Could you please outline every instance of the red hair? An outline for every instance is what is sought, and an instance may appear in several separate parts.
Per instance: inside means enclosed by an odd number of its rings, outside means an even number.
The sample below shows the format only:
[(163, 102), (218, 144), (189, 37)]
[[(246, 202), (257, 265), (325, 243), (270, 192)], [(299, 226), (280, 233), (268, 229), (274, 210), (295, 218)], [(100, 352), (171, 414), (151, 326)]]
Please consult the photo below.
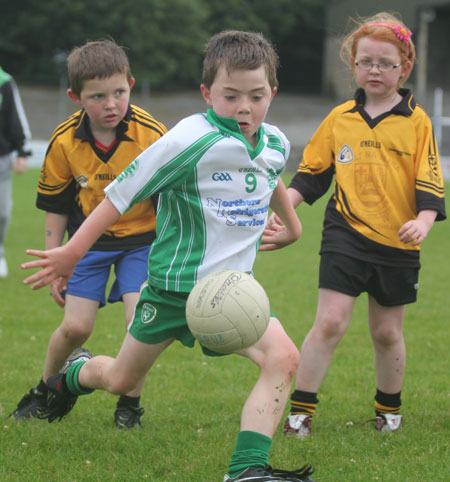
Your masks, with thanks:
[(416, 58), (416, 53), (414, 44), (411, 38), (411, 33), (398, 17), (385, 11), (365, 19), (351, 19), (357, 26), (344, 38), (340, 52), (342, 60), (353, 68), (353, 60), (356, 54), (359, 40), (365, 37), (369, 37), (374, 40), (388, 42), (396, 46), (399, 52), (402, 65), (409, 61), (411, 64), (411, 68), (405, 76), (401, 79), (401, 83), (406, 81), (412, 69)]

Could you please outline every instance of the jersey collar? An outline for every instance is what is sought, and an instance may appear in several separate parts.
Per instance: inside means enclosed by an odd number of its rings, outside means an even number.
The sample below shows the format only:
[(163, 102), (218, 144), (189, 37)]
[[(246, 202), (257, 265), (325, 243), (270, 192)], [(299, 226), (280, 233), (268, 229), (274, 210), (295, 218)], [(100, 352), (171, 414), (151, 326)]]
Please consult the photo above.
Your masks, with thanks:
[[(82, 141), (95, 142), (90, 127), (89, 123), (89, 119), (84, 109), (81, 111), (81, 115), (79, 123), (75, 131), (75, 138), (81, 139)], [(119, 141), (130, 140), (126, 133), (128, 129), (128, 125), (131, 118), (131, 105), (129, 105), (126, 113), (123, 119), (119, 123), (116, 128), (116, 139)]]
[(240, 140), (244, 143), (252, 160), (264, 149), (264, 135), (265, 133), (264, 128), (261, 124), (256, 133), (257, 145), (254, 150), (242, 134), (238, 121), (232, 118), (222, 117), (216, 114), (213, 109), (209, 108), (207, 111), (206, 117), (209, 122), (217, 127), (221, 133), (227, 136), (232, 136)]
[[(416, 106), (415, 98), (414, 100), (411, 90), (402, 88), (397, 92), (402, 96), (402, 100), (396, 105), (392, 108), (390, 112), (395, 114), (407, 116), (411, 116)], [(364, 89), (358, 88), (355, 93), (354, 99), (357, 106), (361, 108), (365, 105), (366, 99), (366, 95)]]

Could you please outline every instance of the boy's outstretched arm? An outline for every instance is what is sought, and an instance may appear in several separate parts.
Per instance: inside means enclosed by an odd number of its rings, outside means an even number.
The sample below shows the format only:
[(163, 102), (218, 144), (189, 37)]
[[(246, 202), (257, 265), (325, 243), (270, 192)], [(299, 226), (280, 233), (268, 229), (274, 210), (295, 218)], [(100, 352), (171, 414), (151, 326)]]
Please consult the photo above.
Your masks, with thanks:
[(26, 250), (27, 254), (41, 258), (41, 259), (25, 263), (21, 265), (22, 269), (42, 268), (42, 269), (24, 280), (24, 284), (32, 284), (31, 288), (35, 290), (47, 285), (58, 278), (62, 279), (61, 284), (67, 283), (77, 263), (106, 229), (120, 217), (120, 213), (114, 206), (108, 198), (105, 198), (86, 219), (70, 240), (63, 246), (46, 251), (32, 250)]
[(276, 230), (266, 229), (262, 238), (259, 250), (264, 251), (279, 249), (292, 243), (301, 236), (302, 228), (300, 221), (293, 207), (285, 186), (281, 178), (280, 178), (272, 196), (270, 206), (283, 223), (283, 229)]

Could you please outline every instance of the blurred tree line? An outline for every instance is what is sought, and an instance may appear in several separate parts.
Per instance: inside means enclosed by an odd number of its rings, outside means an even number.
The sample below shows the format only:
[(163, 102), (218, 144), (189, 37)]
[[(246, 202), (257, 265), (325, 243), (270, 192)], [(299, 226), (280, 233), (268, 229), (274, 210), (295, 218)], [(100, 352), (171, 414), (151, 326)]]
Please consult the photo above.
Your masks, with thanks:
[(49, 0), (38, 2), (31, 0), (17, 0), (13, 2), (2, 2), (0, 17), (0, 65), (22, 83), (57, 85), (64, 77), (66, 68), (65, 59), (70, 50), (88, 40), (111, 38), (126, 48), (137, 84), (151, 86), (152, 90), (186, 89), (197, 88), (200, 82), (202, 54), (205, 43), (212, 34), (225, 29), (239, 29), (263, 32), (275, 44), (281, 60), (279, 78), (283, 91), (319, 92), (321, 83), (321, 69), (324, 32), (324, 7), (326, 0)]

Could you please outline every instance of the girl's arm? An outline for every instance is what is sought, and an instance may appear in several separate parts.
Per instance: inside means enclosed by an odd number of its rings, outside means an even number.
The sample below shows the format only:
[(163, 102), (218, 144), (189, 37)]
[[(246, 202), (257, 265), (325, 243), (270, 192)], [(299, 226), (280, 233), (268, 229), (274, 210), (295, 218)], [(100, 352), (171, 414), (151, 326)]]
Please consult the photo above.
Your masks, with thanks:
[(120, 217), (120, 213), (108, 198), (105, 198), (86, 219), (71, 239), (63, 246), (45, 251), (31, 250), (26, 250), (27, 254), (41, 258), (41, 259), (22, 264), (22, 269), (42, 268), (41, 270), (25, 279), (23, 284), (32, 284), (31, 288), (35, 290), (51, 283), (57, 278), (61, 278), (61, 284), (66, 284), (72, 273), (76, 264), (84, 255), (105, 230)]
[[(260, 248), (261, 251), (279, 249), (292, 243), (301, 236), (302, 228), (301, 224), (293, 207), (293, 202), (281, 178), (279, 178), (277, 186), (273, 193), (270, 205), (275, 214), (279, 219), (284, 228), (280, 229), (266, 229), (262, 238)], [(300, 195), (297, 190), (293, 190)]]
[(290, 187), (287, 190), (287, 192), (288, 196), (291, 201), (292, 205), (294, 209), (304, 201), (304, 197), (303, 196), (297, 189)]

